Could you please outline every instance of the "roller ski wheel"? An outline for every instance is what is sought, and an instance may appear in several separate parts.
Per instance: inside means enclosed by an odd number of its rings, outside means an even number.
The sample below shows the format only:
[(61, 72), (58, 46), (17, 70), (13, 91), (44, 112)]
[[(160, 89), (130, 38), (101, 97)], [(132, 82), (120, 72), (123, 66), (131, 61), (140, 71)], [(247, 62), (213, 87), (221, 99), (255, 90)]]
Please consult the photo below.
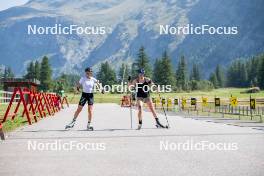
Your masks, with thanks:
[(94, 129), (89, 122), (87, 125), (87, 131), (93, 131)]
[(94, 131), (94, 128), (93, 127), (89, 127), (88, 126), (87, 131)]
[(73, 128), (75, 124), (75, 121), (74, 121), (69, 124), (65, 126), (65, 130), (67, 130)]
[(137, 130), (140, 130), (142, 128), (142, 124), (139, 124)]
[(69, 129), (73, 128), (73, 126), (67, 125), (65, 126), (65, 130), (69, 130)]
[(169, 127), (167, 125), (165, 126), (161, 124), (156, 124), (155, 126), (158, 128), (164, 128), (168, 129)]

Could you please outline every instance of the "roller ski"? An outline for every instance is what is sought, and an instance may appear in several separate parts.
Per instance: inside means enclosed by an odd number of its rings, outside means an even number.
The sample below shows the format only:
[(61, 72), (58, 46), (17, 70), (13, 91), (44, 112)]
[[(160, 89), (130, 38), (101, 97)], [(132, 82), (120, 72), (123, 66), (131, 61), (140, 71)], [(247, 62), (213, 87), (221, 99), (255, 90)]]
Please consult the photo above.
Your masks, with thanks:
[(142, 128), (142, 124), (139, 124), (137, 130), (140, 130)]
[(167, 125), (165, 126), (160, 123), (157, 117), (156, 119), (156, 125), (154, 125), (158, 128), (167, 128), (168, 130), (168, 126)]
[(140, 130), (142, 127), (142, 120), (139, 120), (139, 122), (137, 130)]
[(87, 131), (93, 131), (94, 129), (90, 124), (89, 122), (87, 125)]
[(65, 130), (73, 128), (75, 124), (76, 120), (71, 120), (73, 121), (69, 124), (65, 126)]

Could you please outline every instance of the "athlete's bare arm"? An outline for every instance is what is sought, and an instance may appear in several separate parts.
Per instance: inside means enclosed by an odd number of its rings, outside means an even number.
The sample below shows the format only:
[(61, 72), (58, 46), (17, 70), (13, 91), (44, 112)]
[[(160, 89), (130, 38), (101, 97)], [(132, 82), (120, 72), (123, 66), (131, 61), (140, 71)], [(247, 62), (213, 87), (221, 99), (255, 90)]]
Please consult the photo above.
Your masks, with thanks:
[(81, 84), (79, 82), (76, 84), (76, 88), (78, 92), (80, 92)]
[(100, 92), (104, 94), (104, 90), (102, 86), (102, 85), (99, 80), (97, 80), (96, 85), (100, 91)]
[(152, 80), (150, 78), (146, 77), (145, 78), (145, 79), (148, 84), (149, 85), (150, 85), (154, 84)]

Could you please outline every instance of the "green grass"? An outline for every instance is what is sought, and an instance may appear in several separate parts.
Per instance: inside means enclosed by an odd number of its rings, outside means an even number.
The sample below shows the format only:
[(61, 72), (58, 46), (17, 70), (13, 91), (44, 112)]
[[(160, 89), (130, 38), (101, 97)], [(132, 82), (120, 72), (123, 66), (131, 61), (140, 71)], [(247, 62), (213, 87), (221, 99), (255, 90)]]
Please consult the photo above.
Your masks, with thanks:
[[(104, 94), (96, 93), (94, 99), (95, 99), (95, 103), (115, 103), (119, 104), (121, 99), (124, 94), (116, 94), (106, 93)], [(66, 94), (67, 96), (67, 98), (70, 104), (78, 104), (81, 94), (81, 93), (76, 94), (70, 93)]]
[[(23, 109), (21, 105), (20, 108), (18, 110), (17, 114), (14, 119), (13, 121), (10, 116), (8, 116), (6, 122), (3, 123), (3, 128), (4, 132), (12, 131), (17, 128), (24, 125), (28, 124), (27, 119), (26, 117), (22, 117)], [(8, 106), (8, 104), (0, 104), (0, 121), (1, 119), (1, 122), (4, 117), (4, 115)], [(9, 112), (9, 115), (14, 112), (16, 105), (15, 103), (11, 108)], [(31, 122), (33, 123), (35, 122), (33, 118), (31, 118)], [(39, 120), (42, 118), (38, 118), (37, 116), (37, 120)], [(35, 114), (38, 115), (38, 114), (39, 113)]]
[(20, 116), (21, 117), (17, 117), (13, 120), (9, 119), (3, 124), (3, 131), (6, 132), (11, 131), (15, 129), (28, 123), (25, 118), (24, 118)]
[(210, 91), (194, 91), (187, 93), (189, 92), (171, 93), (163, 93), (162, 95), (166, 97), (187, 97), (185, 98), (192, 97), (200, 97), (201, 99), (202, 95), (204, 97), (212, 98), (217, 97), (229, 99), (231, 95), (235, 97), (243, 99), (248, 98), (249, 98), (251, 94), (252, 98), (264, 98), (264, 91), (262, 91), (259, 93), (248, 94), (246, 93), (241, 93), (248, 89), (244, 88), (220, 88), (222, 89), (217, 89)]
[[(251, 94), (241, 93), (248, 89), (244, 88), (220, 88), (222, 89), (217, 89), (210, 91), (199, 91), (185, 92), (165, 93), (161, 93), (161, 96), (167, 98), (173, 98), (175, 97), (180, 98), (184, 97), (185, 98), (189, 98), (194, 97), (200, 99), (203, 97), (208, 97), (208, 100), (213, 100), (215, 96), (216, 97), (221, 97), (219, 98), (227, 100), (229, 99), (231, 95), (238, 98), (239, 99), (249, 99), (250, 95), (254, 98), (264, 98), (264, 90), (259, 93), (255, 93)], [(95, 94), (95, 102), (98, 103), (120, 103), (121, 98), (125, 94), (113, 94), (107, 93), (103, 94), (97, 93), (99, 94)], [(71, 94), (67, 94), (69, 102), (70, 103), (76, 104), (79, 102), (80, 94), (76, 94), (75, 97), (73, 93), (69, 93)], [(156, 93), (152, 93), (151, 96), (153, 97), (157, 97), (160, 96)]]

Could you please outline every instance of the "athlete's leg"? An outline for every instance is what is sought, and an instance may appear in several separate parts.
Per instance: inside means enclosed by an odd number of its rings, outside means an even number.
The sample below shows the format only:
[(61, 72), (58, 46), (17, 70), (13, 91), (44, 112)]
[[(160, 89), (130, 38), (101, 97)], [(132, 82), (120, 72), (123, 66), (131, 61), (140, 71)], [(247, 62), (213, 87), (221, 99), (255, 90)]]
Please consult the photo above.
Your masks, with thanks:
[(164, 128), (165, 126), (160, 123), (155, 110), (153, 106), (152, 102), (149, 98), (148, 100), (147, 98), (146, 103), (148, 107), (152, 113), (154, 118), (155, 118), (157, 128), (158, 127)]
[(138, 118), (139, 122), (142, 121), (142, 114), (143, 104), (142, 100), (137, 100), (138, 112)]
[(138, 128), (136, 129), (140, 130), (142, 126), (142, 114), (143, 104), (142, 100), (138, 99), (137, 101), (138, 111), (138, 122), (139, 120)]
[(92, 120), (92, 117), (93, 105), (88, 105), (88, 122), (89, 124)]
[(154, 108), (151, 100), (147, 100), (149, 101), (146, 101), (146, 103), (148, 107), (152, 113), (154, 118), (157, 118), (157, 116), (156, 112)]
[(94, 98), (93, 94), (91, 94), (93, 93), (89, 94), (88, 101), (88, 119), (87, 130), (93, 130), (93, 127), (91, 127), (92, 115), (93, 108)]
[(65, 129), (73, 128), (75, 124), (76, 120), (78, 116), (82, 110), (84, 105), (85, 105), (86, 101), (87, 101), (85, 96), (82, 92), (82, 95), (80, 99), (78, 107), (75, 112), (74, 115), (73, 120), (67, 125), (66, 125)]
[(82, 93), (81, 98), (80, 98), (78, 107), (74, 114), (74, 120), (76, 120), (76, 119), (81, 111), (82, 111), (83, 108), (86, 103), (87, 99), (87, 95), (84, 93)]
[(79, 105), (78, 106), (78, 107), (75, 112), (74, 114), (74, 118), (76, 121), (76, 119), (82, 110), (83, 108), (83, 106)]

